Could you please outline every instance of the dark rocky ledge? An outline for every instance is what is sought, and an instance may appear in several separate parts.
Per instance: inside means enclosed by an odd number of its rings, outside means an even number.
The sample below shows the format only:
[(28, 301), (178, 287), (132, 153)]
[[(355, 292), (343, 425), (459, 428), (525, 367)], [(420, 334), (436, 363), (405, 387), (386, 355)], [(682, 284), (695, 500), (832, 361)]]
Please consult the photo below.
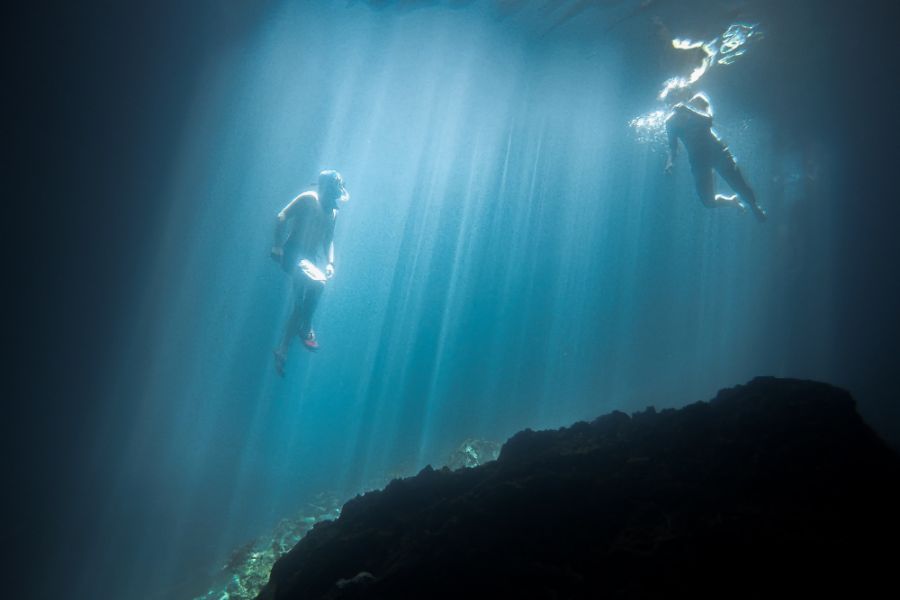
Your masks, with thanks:
[(849, 393), (822, 383), (759, 377), (746, 385), (721, 391), (714, 400), (659, 412), (652, 409), (629, 416), (619, 411), (557, 431), (520, 431), (505, 444), (497, 461), (472, 469), (434, 471), (429, 469), (346, 503), (338, 521), (319, 523), (297, 546), (277, 562), (259, 600), (363, 598), (603, 598), (692, 597), (741, 598), (845, 593), (860, 597), (892, 583), (900, 541), (900, 458), (860, 419)]

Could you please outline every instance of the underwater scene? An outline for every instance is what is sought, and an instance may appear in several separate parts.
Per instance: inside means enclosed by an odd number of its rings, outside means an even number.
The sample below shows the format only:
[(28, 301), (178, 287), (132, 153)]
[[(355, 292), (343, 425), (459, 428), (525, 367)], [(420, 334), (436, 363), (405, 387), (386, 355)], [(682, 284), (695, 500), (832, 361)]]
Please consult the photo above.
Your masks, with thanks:
[(29, 407), (51, 442), (35, 460), (57, 475), (45, 478), (23, 467), (47, 533), (34, 537), (30, 525), (11, 525), (11, 536), (30, 537), (46, 557), (21, 572), (27, 591), (9, 597), (160, 600), (231, 600), (317, 598), (449, 598), (742, 597), (841, 590), (862, 594), (891, 568), (889, 557), (869, 548), (869, 532), (898, 532), (900, 410), (894, 385), (900, 341), (895, 192), (890, 190), (896, 104), (884, 90), (896, 76), (888, 3), (751, 0), (229, 0), (70, 10), (95, 33), (70, 44), (83, 77), (61, 75), (71, 117), (72, 170), (85, 179), (82, 206), (57, 213), (52, 293), (45, 329), (65, 349), (47, 359), (63, 366), (35, 383), (68, 408)]

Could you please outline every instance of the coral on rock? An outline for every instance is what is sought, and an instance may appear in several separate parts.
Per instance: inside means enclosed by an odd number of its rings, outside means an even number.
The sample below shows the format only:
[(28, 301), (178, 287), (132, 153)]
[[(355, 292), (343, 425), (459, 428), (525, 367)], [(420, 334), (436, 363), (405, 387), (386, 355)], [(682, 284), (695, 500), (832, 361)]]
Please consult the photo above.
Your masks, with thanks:
[[(275, 561), (294, 547), (315, 524), (323, 521), (338, 519), (341, 502), (336, 494), (322, 491), (313, 501), (306, 504), (292, 517), (282, 519), (273, 530), (235, 549), (217, 577), (217, 581), (206, 593), (194, 600), (253, 600), (268, 580)], [(447, 467), (454, 469), (475, 467), (494, 460), (499, 456), (500, 443), (478, 439), (467, 439), (449, 457)], [(337, 581), (336, 585), (340, 588), (357, 585), (366, 579), (366, 574), (360, 574), (352, 578)], [(371, 481), (366, 489), (376, 489), (384, 486), (388, 479)]]
[(194, 600), (251, 600), (256, 597), (268, 580), (275, 561), (290, 550), (316, 523), (338, 518), (340, 511), (340, 501), (336, 495), (328, 493), (320, 493), (310, 502), (305, 504), (295, 516), (282, 519), (272, 531), (235, 549), (219, 574), (218, 581), (206, 593)]
[(467, 439), (450, 456), (447, 461), (446, 466), (453, 470), (461, 468), (473, 468), (487, 463), (496, 460), (499, 456), (501, 445), (495, 442), (477, 439)]

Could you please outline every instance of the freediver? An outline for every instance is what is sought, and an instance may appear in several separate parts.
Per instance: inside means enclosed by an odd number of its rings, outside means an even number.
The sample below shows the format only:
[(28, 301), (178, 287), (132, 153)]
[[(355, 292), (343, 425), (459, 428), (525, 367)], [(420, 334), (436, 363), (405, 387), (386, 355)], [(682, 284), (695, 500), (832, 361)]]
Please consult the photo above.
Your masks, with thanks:
[[(758, 204), (755, 195), (740, 170), (733, 155), (725, 143), (712, 128), (713, 114), (711, 104), (707, 96), (701, 92), (693, 95), (688, 101), (675, 103), (665, 123), (668, 137), (668, 156), (665, 168), (667, 175), (672, 172), (680, 139), (686, 148), (694, 179), (696, 191), (702, 203), (708, 207), (733, 206), (745, 211), (748, 204), (759, 221), (765, 221), (767, 217), (766, 211)], [(718, 172), (736, 194), (728, 196), (715, 193), (714, 172)]]
[[(310, 351), (316, 351), (319, 347), (312, 325), (312, 318), (328, 279), (334, 276), (334, 228), (340, 204), (350, 199), (340, 174), (333, 170), (323, 170), (318, 174), (317, 191), (305, 191), (295, 198), (278, 213), (273, 244), (270, 255), (291, 278), (293, 289), (293, 308), (288, 318), (280, 345), (274, 352), (276, 370), (282, 377), (291, 341), (295, 335), (300, 337), (305, 348)], [(320, 254), (324, 254), (327, 262), (323, 273), (316, 264)], [(289, 227), (289, 233), (285, 241), (285, 232)]]

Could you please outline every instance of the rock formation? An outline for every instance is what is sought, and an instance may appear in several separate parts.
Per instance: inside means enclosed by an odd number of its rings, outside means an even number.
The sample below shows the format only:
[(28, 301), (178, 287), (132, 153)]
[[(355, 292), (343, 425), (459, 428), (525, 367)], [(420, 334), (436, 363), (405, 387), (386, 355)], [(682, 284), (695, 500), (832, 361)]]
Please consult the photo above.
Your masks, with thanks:
[(850, 394), (826, 384), (760, 377), (746, 385), (721, 391), (714, 400), (658, 412), (651, 408), (630, 416), (619, 411), (557, 431), (520, 431), (505, 444), (497, 461), (469, 469), (425, 469), (415, 477), (393, 481), (384, 489), (348, 501), (336, 521), (318, 523), (295, 548), (278, 560), (259, 600), (363, 598), (539, 598), (754, 597), (845, 592), (859, 596), (890, 582), (896, 551), (884, 551), (900, 539), (900, 458), (860, 419)]

